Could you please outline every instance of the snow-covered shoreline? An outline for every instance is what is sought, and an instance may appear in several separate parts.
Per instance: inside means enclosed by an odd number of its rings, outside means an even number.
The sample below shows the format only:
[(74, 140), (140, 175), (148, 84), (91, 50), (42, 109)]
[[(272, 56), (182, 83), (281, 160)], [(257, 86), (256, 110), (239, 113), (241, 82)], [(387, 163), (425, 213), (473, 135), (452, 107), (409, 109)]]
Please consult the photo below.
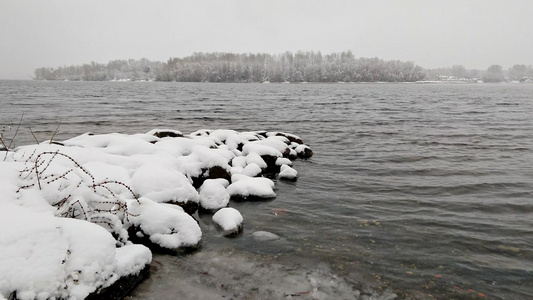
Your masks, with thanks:
[(191, 215), (198, 209), (213, 213), (213, 220), (224, 234), (232, 235), (242, 230), (245, 218), (236, 210), (228, 207), (230, 198), (245, 200), (272, 198), (276, 196), (274, 182), (269, 178), (276, 176), (281, 179), (295, 180), (298, 174), (291, 166), (291, 159), (312, 157), (312, 151), (295, 135), (278, 132), (239, 132), (231, 130), (200, 130), (187, 135), (175, 130), (155, 129), (145, 134), (86, 134), (58, 143), (44, 143), (20, 147), (7, 152), (0, 165), (0, 298), (35, 299), (64, 298), (83, 299), (113, 285), (121, 278), (141, 273), (151, 263), (152, 253), (148, 247), (174, 252), (190, 248), (201, 248), (202, 233), (197, 221)]

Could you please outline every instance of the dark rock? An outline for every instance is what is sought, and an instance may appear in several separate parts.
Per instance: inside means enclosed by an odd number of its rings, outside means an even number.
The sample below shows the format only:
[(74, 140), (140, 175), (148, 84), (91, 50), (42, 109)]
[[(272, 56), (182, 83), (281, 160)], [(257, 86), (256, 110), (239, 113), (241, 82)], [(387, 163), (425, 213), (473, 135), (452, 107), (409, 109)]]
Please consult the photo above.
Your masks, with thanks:
[(260, 136), (265, 137), (263, 138), (267, 138), (267, 131), (256, 131), (255, 133)]
[(203, 183), (206, 179), (213, 179), (222, 178), (227, 180), (231, 183), (231, 175), (225, 168), (218, 166), (214, 166), (208, 169), (202, 169), (201, 171), (201, 175), (197, 177), (191, 177), (191, 178), (193, 182), (193, 186), (197, 189), (201, 187)]
[(263, 174), (275, 174), (279, 173), (280, 169), (280, 166), (276, 165), (276, 162), (278, 157), (269, 155), (262, 155), (261, 157), (265, 162), (268, 165), (266, 166), (268, 167), (263, 170)]
[(299, 144), (303, 144), (303, 141), (301, 139), (296, 136), (290, 134), (278, 132), (276, 135), (277, 136), (282, 136), (287, 138), (290, 142), (294, 142)]
[(215, 166), (208, 169), (209, 174), (208, 179), (214, 179), (221, 178), (225, 179), (229, 181), (231, 180), (231, 174), (225, 169), (219, 166)]
[(219, 225), (215, 223), (217, 228), (225, 237), (232, 238), (238, 237), (242, 235), (243, 231), (243, 226), (242, 224), (235, 229), (231, 230), (223, 230)]
[(187, 214), (192, 215), (198, 210), (199, 206), (200, 205), (196, 202), (191, 201), (183, 202), (171, 201), (167, 201), (169, 202), (164, 202), (166, 203), (180, 206)]
[(96, 291), (90, 294), (86, 298), (86, 300), (109, 300), (107, 299), (116, 300), (122, 299), (126, 296), (140, 283), (149, 276), (150, 272), (150, 265), (148, 264), (137, 274), (133, 274), (119, 278), (117, 281), (110, 286)]
[(305, 159), (309, 158), (313, 156), (313, 152), (309, 147), (305, 147), (302, 151), (298, 151), (297, 154), (299, 158), (301, 158)]
[(282, 154), (284, 158), (289, 158), (290, 160), (290, 156), (291, 150), (288, 146)]
[(183, 134), (180, 133), (175, 131), (159, 131), (154, 133), (153, 134), (153, 135), (159, 138), (170, 137), (183, 137)]

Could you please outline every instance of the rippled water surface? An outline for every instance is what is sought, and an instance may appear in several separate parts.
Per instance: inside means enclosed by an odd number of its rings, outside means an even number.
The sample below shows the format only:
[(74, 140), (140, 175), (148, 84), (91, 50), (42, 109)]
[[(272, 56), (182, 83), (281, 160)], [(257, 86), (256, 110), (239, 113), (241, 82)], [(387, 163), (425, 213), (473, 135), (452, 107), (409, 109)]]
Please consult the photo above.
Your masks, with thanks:
[[(0, 125), (4, 126), (4, 139), (9, 142), (23, 113), (21, 127), (15, 139), (17, 145), (34, 143), (29, 126), (38, 140), (49, 140), (59, 125), (59, 132), (53, 139), (60, 140), (87, 132), (100, 133), (118, 132), (129, 133), (146, 132), (155, 127), (172, 128), (187, 133), (200, 129), (268, 130), (289, 132), (300, 136), (314, 151), (312, 159), (294, 163), (300, 177), (296, 183), (277, 182), (277, 199), (268, 202), (232, 203), (245, 217), (245, 230), (242, 236), (232, 239), (223, 238), (209, 226), (209, 217), (197, 216), (204, 230), (204, 250), (210, 252), (229, 248), (246, 253), (284, 258), (279, 263), (295, 263), (308, 268), (324, 263), (336, 274), (360, 287), (370, 284), (375, 290), (389, 288), (401, 298), (432, 299), (533, 299), (533, 85), (523, 84), (422, 85), (414, 84), (202, 84), (172, 83), (0, 81)], [(275, 233), (284, 239), (272, 243), (256, 242), (250, 234), (258, 229)]]

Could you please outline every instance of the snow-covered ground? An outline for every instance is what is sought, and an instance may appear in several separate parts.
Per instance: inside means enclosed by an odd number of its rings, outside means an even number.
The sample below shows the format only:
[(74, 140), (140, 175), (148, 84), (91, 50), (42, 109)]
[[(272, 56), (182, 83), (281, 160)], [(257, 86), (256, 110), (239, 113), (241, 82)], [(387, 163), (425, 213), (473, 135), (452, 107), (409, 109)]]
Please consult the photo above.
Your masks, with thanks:
[(245, 218), (236, 209), (228, 208), (230, 197), (248, 200), (276, 197), (274, 182), (263, 175), (295, 180), (298, 173), (292, 168), (290, 159), (311, 157), (312, 152), (298, 137), (291, 134), (275, 132), (239, 132), (231, 130), (201, 130), (184, 136), (180, 131), (155, 129), (145, 134), (86, 134), (58, 143), (43, 143), (20, 147), (7, 152), (1, 152), (0, 163), (0, 298), (35, 299), (63, 298), (82, 299), (93, 293), (110, 286), (122, 277), (138, 273), (151, 263), (152, 253), (145, 245), (170, 251), (178, 251), (184, 248), (198, 248), (203, 237), (198, 223), (191, 215), (199, 208), (214, 214), (213, 219), (225, 233), (236, 233), (242, 229)]

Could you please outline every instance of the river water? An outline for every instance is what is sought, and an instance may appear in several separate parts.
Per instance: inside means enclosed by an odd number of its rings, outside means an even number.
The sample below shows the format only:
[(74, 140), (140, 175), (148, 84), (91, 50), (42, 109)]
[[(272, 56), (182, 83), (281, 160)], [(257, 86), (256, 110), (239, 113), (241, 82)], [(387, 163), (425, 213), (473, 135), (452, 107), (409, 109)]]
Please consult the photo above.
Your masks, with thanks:
[[(132, 294), (132, 299), (172, 299), (179, 294), (184, 299), (202, 299), (179, 291), (179, 272), (195, 273), (190, 265), (206, 263), (219, 256), (234, 264), (248, 264), (247, 275), (261, 273), (261, 268), (282, 277), (299, 267), (310, 274), (318, 269), (360, 291), (362, 295), (374, 293), (386, 298), (394, 293), (401, 299), (533, 299), (533, 84), (211, 84), (203, 83), (0, 81), (0, 121), (5, 142), (15, 134), (17, 124), (22, 123), (15, 139), (16, 145), (34, 143), (29, 126), (39, 141), (49, 140), (59, 126), (55, 141), (86, 133), (131, 133), (146, 132), (153, 128), (171, 128), (187, 133), (200, 129), (218, 129), (283, 131), (299, 135), (314, 152), (313, 158), (294, 162), (300, 178), (295, 182), (277, 182), (277, 199), (266, 202), (237, 202), (230, 204), (245, 217), (245, 233), (233, 239), (223, 238), (212, 226), (207, 216), (196, 216), (204, 230), (203, 249), (198, 253), (182, 257), (156, 255), (153, 276)], [(280, 236), (281, 240), (262, 242), (252, 238), (253, 231), (268, 231)], [(201, 285), (202, 277), (212, 277), (218, 265), (201, 272), (191, 281)], [(228, 297), (239, 298), (237, 278)], [(255, 282), (257, 292), (267, 282)], [(230, 289), (219, 284), (220, 295)], [(310, 294), (300, 293), (301, 299)], [(249, 287), (242, 283), (241, 290)]]

